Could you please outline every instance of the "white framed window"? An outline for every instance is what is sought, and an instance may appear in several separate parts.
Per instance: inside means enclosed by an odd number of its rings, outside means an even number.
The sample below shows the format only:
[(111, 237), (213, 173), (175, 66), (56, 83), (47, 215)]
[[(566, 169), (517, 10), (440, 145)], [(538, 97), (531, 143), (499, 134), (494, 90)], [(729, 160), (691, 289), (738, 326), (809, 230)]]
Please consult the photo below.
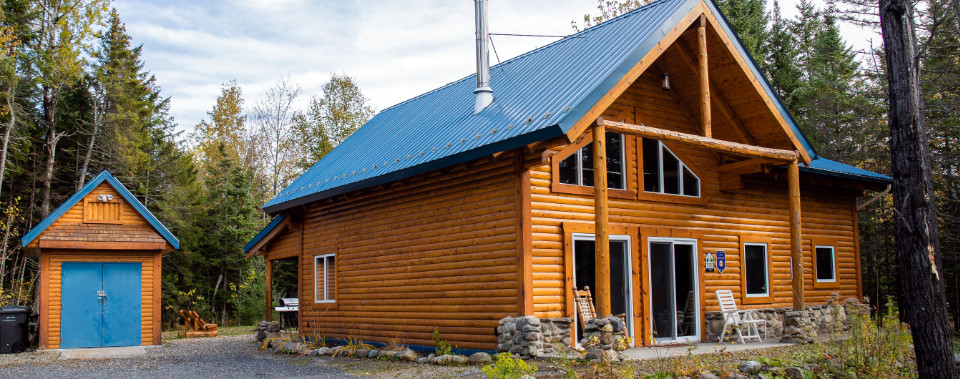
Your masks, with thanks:
[(645, 192), (675, 195), (690, 197), (700, 197), (700, 178), (665, 145), (660, 141), (646, 138), (642, 138), (643, 172), (643, 186)]
[(335, 254), (326, 254), (324, 255), (315, 256), (315, 262), (314, 266), (315, 272), (315, 286), (314, 303), (334, 303), (336, 298), (336, 279)]
[(815, 249), (816, 279), (819, 282), (836, 282), (835, 251), (834, 246), (825, 246), (817, 245)]
[[(593, 144), (589, 143), (560, 162), (558, 166), (559, 183), (586, 186), (594, 186), (593, 159)], [(625, 160), (625, 148), (623, 135), (617, 133), (607, 132), (606, 137), (607, 176), (608, 188), (613, 189), (626, 189)]]
[(743, 255), (742, 270), (743, 279), (745, 282), (745, 291), (747, 297), (766, 297), (770, 295), (769, 285), (768, 258), (768, 254), (767, 245), (763, 243), (745, 243), (743, 247), (744, 251)]

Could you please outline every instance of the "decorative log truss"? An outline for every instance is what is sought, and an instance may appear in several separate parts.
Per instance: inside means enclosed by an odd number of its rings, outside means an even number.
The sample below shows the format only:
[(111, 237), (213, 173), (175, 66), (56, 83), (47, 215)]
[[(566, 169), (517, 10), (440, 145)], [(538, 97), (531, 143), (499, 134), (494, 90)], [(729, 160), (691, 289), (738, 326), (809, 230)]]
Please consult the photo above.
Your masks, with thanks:
[(702, 136), (646, 126), (605, 120), (601, 117), (597, 118), (593, 126), (593, 156), (595, 211), (595, 268), (597, 312), (602, 317), (610, 316), (611, 312), (608, 223), (609, 213), (604, 133), (611, 132), (672, 142), (719, 153), (745, 157), (746, 161), (724, 164), (721, 168), (721, 173), (728, 173), (739, 180), (740, 174), (749, 173), (766, 164), (786, 164), (788, 169), (788, 190), (792, 268), (793, 303), (796, 310), (804, 309), (803, 290), (803, 271), (800, 198), (799, 163), (804, 157), (800, 151), (769, 148), (755, 145), (753, 141), (721, 95), (717, 99), (720, 111), (731, 120), (735, 130), (748, 144), (712, 138), (711, 101), (711, 90), (717, 91), (716, 85), (711, 82), (709, 76), (706, 34), (707, 18), (705, 14), (699, 16), (697, 58), (695, 63), (691, 53), (681, 42), (676, 45), (686, 66), (695, 71), (699, 78), (700, 125)]

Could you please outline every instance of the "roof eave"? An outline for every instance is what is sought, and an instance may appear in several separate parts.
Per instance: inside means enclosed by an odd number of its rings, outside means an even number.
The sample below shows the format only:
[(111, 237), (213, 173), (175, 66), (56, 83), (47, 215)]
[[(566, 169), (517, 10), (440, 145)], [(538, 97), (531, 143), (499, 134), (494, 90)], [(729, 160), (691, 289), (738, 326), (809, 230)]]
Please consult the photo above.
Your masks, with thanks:
[(502, 151), (506, 151), (525, 146), (531, 143), (537, 142), (565, 135), (559, 125), (555, 125), (544, 128), (512, 138), (464, 152), (371, 178), (300, 197), (283, 202), (264, 206), (263, 210), (268, 214), (275, 215), (280, 212), (299, 206), (308, 204), (354, 191), (363, 189), (426, 173), (432, 171), (452, 166), (488, 156)]

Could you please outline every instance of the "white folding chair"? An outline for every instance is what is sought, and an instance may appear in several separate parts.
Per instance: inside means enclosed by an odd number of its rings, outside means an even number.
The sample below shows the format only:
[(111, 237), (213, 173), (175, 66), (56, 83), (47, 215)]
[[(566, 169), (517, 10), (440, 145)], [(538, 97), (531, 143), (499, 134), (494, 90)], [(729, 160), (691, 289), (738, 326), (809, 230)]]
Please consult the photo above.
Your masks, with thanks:
[(732, 291), (728, 290), (715, 290), (724, 320), (723, 330), (720, 337), (720, 343), (724, 343), (725, 338), (728, 328), (732, 326), (739, 338), (740, 343), (744, 343), (748, 339), (755, 339), (760, 343), (762, 340), (759, 331), (759, 326), (762, 325), (764, 329), (764, 335), (766, 336), (767, 329), (765, 320), (758, 318), (753, 310), (738, 310)]

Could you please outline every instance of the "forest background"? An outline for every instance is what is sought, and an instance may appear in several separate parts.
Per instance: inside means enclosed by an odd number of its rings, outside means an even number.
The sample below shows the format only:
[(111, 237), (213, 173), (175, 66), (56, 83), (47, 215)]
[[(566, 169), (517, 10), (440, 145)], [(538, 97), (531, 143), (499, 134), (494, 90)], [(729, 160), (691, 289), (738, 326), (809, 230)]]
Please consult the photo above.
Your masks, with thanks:
[[(141, 59), (141, 46), (133, 46), (120, 15), (107, 0), (3, 0), (0, 16), (0, 244), (0, 304), (33, 305), (39, 260), (25, 255), (19, 238), (100, 171), (109, 170), (181, 240), (181, 249), (163, 257), (163, 321), (172, 327), (178, 309), (193, 309), (221, 324), (251, 324), (262, 319), (265, 264), (261, 258), (246, 259), (242, 248), (270, 219), (259, 208), (376, 113), (354, 79), (345, 73), (334, 74), (319, 94), (305, 94), (288, 76), (280, 76), (261, 98), (245, 100), (242, 88), (234, 82), (223, 83), (220, 95), (206, 116), (190, 133), (179, 132), (166, 98)], [(822, 7), (800, 0), (795, 18), (783, 18), (776, 1), (768, 13), (765, 0), (720, 0), (719, 5), (746, 48), (817, 151), (823, 157), (889, 175), (886, 81), (882, 46), (860, 51), (852, 48), (838, 30), (844, 21), (878, 29), (877, 4), (858, 0), (831, 1)], [(960, 325), (960, 150), (960, 22), (957, 1), (920, 0), (915, 14), (924, 109), (929, 131), (947, 298), (953, 325)], [(864, 293), (877, 308), (897, 303), (899, 271), (893, 233), (892, 199), (887, 195), (860, 209), (860, 232)], [(296, 296), (296, 269), (292, 261), (274, 265), (274, 299)], [(643, 4), (638, 1), (598, 1), (598, 13), (573, 24), (574, 29), (590, 26)], [(300, 98), (309, 98), (304, 108), (297, 107)]]

